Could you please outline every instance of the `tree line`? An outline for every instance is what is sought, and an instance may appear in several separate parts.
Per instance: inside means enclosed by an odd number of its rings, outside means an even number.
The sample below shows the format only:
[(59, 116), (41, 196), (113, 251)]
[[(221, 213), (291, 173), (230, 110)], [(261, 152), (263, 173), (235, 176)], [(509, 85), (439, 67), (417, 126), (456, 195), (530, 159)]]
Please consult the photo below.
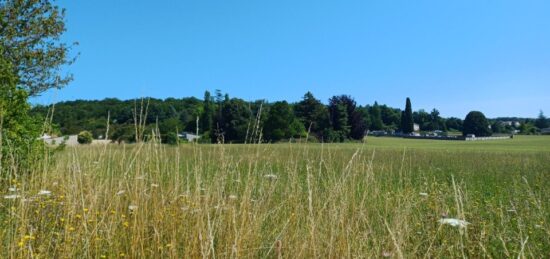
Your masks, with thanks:
[[(145, 127), (143, 131), (145, 135), (157, 131), (165, 142), (174, 142), (178, 133), (183, 131), (200, 134), (203, 142), (245, 143), (261, 140), (271, 142), (308, 137), (309, 141), (338, 142), (361, 140), (368, 131), (400, 132), (408, 134), (414, 131), (413, 124), (418, 124), (421, 131), (451, 131), (460, 132), (464, 131), (464, 121), (459, 118), (442, 118), (437, 108), (429, 112), (422, 110), (413, 111), (410, 98), (406, 99), (404, 110), (375, 103), (371, 105), (359, 105), (350, 95), (337, 95), (329, 98), (326, 105), (310, 92), (305, 93), (301, 100), (295, 103), (284, 101), (268, 102), (264, 100), (246, 101), (239, 98), (233, 98), (217, 89), (213, 95), (207, 90), (202, 100), (194, 97), (160, 99), (150, 98), (139, 100), (120, 100), (112, 98), (101, 100), (81, 100), (61, 102), (51, 106), (38, 105), (32, 108), (32, 113), (39, 116), (45, 116), (53, 109), (53, 119), (56, 133), (60, 135), (77, 134), (84, 130), (92, 131), (94, 138), (105, 138), (108, 123), (110, 128), (107, 138), (117, 141), (131, 142), (136, 140), (136, 120), (140, 119), (135, 115), (141, 110), (145, 110), (141, 119)], [(494, 133), (510, 131), (498, 121), (487, 122), (487, 128), (495, 128)]]

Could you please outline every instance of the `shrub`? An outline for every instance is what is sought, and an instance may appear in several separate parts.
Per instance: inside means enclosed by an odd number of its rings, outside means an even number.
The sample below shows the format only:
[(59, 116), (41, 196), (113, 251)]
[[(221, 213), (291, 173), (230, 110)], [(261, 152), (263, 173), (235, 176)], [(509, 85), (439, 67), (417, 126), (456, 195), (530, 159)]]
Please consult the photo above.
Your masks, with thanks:
[(78, 143), (83, 144), (91, 144), (93, 140), (93, 137), (91, 132), (87, 131), (83, 131), (78, 134), (77, 139)]
[(163, 142), (166, 144), (174, 145), (178, 143), (178, 135), (174, 132), (169, 132), (163, 136)]

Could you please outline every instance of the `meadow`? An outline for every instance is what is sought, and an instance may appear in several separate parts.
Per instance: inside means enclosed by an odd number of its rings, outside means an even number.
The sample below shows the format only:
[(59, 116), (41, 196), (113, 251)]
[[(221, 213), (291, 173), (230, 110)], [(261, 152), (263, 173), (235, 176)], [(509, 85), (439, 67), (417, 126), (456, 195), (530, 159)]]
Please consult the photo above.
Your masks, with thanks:
[[(2, 179), (0, 193), (0, 258), (7, 258), (250, 258), (395, 258), (518, 257), (541, 258), (550, 256), (550, 137), (520, 136), (509, 140), (465, 142), (379, 138), (369, 138), (366, 143), (338, 144), (303, 144), (215, 145), (183, 144), (172, 146), (152, 142), (127, 145), (83, 146), (71, 147), (48, 157), (30, 173)], [(441, 219), (456, 219), (461, 225), (442, 224)]]

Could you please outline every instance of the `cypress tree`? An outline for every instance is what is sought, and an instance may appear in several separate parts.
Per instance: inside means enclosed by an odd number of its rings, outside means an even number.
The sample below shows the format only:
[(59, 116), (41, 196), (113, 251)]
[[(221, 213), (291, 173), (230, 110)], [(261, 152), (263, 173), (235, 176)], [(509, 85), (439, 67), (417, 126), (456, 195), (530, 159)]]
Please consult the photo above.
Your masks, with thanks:
[(405, 110), (402, 114), (402, 130), (404, 134), (409, 134), (413, 132), (414, 130), (414, 124), (413, 120), (412, 107), (411, 103), (410, 98), (407, 97)]

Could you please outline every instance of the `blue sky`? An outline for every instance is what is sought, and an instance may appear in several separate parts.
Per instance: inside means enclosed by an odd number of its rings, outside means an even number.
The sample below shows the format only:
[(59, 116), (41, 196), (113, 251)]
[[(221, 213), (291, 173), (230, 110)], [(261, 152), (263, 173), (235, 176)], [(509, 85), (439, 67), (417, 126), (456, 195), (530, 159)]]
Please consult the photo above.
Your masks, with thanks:
[(411, 97), (414, 110), (438, 108), (443, 116), (464, 117), (469, 110), (480, 110), (489, 117), (506, 116), (536, 117), (541, 108), (550, 116), (550, 1), (504, 1), (488, 0), (466, 1), (298, 1), (294, 0), (260, 1), (203, 0), (191, 1), (98, 0), (90, 1), (58, 0), (58, 4), (67, 9), (67, 33), (63, 36), (66, 42), (78, 41), (77, 51), (81, 53), (76, 63), (67, 69), (76, 79), (62, 90), (48, 92), (31, 102), (45, 104), (61, 100), (115, 98), (126, 99), (145, 96), (161, 98), (195, 96), (201, 98), (205, 90), (219, 89), (234, 96), (250, 100), (260, 99), (298, 101), (308, 89), (324, 102), (332, 95), (349, 94), (360, 104), (382, 103), (403, 108), (406, 97)]

